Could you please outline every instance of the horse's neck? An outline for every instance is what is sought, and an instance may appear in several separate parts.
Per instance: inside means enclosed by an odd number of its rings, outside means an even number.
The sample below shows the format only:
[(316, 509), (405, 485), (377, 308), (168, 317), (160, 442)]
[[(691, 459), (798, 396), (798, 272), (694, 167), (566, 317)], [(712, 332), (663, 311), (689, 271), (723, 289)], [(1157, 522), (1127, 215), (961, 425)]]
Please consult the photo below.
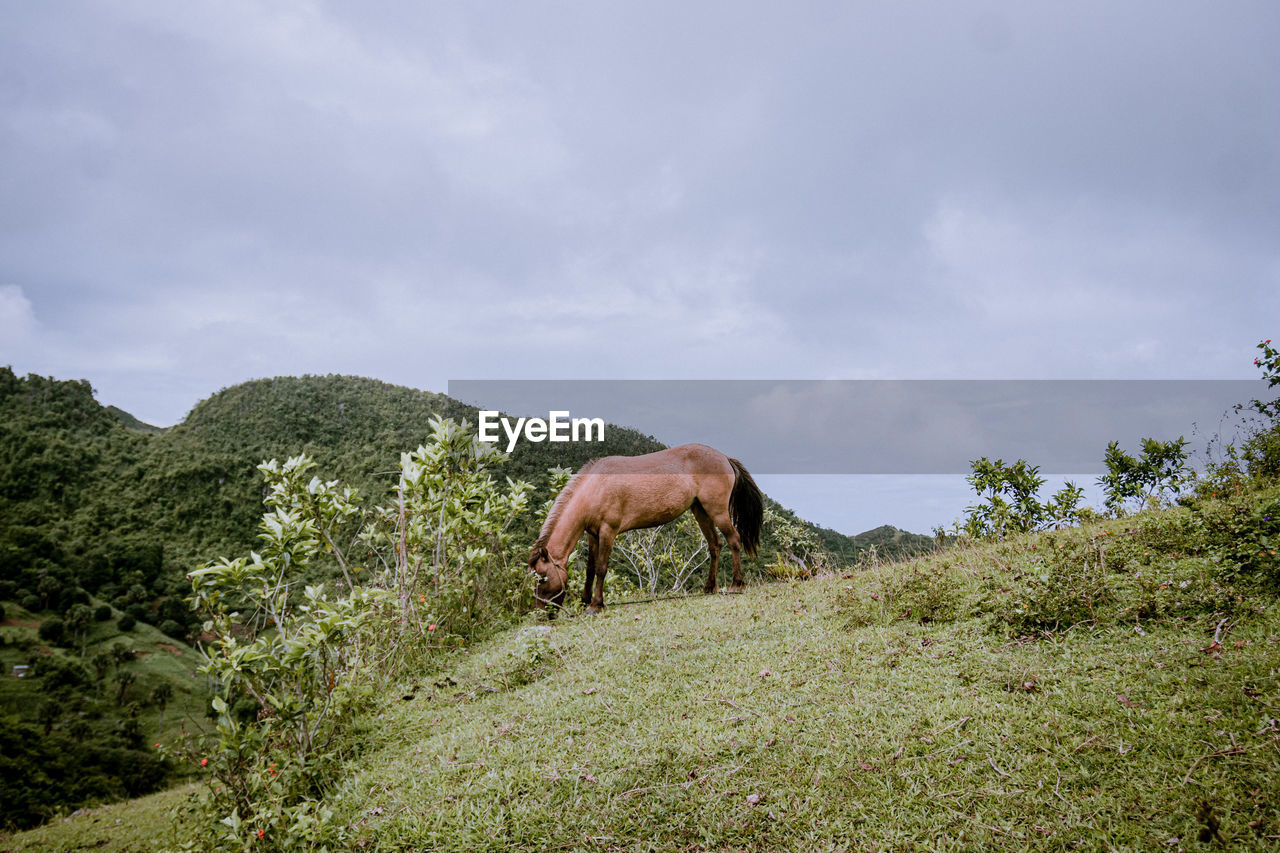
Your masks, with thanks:
[(547, 539), (547, 549), (551, 556), (558, 562), (563, 563), (576, 547), (585, 529), (585, 520), (583, 514), (575, 512), (571, 502), (557, 520)]

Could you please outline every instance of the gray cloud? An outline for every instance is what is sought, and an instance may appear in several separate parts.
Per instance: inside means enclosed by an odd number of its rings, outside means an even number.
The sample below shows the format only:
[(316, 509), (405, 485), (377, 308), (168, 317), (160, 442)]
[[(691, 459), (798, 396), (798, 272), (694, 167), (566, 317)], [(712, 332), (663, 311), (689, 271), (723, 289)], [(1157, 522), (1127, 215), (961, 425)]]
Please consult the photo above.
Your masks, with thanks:
[(172, 423), (210, 391), (260, 374), (356, 372), (438, 390), (451, 378), (1247, 378), (1254, 341), (1271, 336), (1280, 308), (1280, 91), (1280, 9), (1260, 0), (1211, 9), (1195, 2), (1048, 4), (613, 4), (589, 7), (293, 0), (270, 4), (197, 2), (14, 6), (0, 38), (0, 364), (91, 381), (104, 399), (153, 422)]

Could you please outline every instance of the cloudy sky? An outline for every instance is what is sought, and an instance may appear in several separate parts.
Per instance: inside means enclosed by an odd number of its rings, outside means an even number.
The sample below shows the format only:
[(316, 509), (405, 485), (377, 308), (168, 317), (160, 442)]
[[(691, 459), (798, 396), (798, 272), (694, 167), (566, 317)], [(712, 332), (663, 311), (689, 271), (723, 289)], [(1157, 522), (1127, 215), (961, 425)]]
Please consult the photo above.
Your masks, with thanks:
[[(100, 398), (157, 425), (173, 424), (209, 393), (253, 377), (309, 373), (353, 373), (435, 391), (460, 378), (973, 379), (1254, 378), (1254, 343), (1280, 334), (1280, 10), (1274, 2), (640, 3), (122, 2), (4, 4), (0, 35), (0, 361), (18, 372), (89, 379)], [(810, 478), (780, 496), (807, 516), (853, 533), (884, 521), (923, 530), (956, 517), (921, 480), (863, 483), (857, 500), (832, 481)]]

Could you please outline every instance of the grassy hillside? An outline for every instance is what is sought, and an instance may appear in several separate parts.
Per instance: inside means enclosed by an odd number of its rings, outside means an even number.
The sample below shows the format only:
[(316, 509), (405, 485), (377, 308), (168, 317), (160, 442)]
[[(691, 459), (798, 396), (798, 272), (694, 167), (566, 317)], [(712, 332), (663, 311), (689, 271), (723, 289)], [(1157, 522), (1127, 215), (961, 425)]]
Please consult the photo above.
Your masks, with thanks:
[[(1196, 849), (1201, 843), (1274, 850), (1280, 834), (1280, 609), (1275, 606), (1280, 571), (1271, 544), (1280, 510), (1280, 488), (1196, 496), (1187, 506), (992, 544), (971, 545), (917, 560), (800, 582), (752, 586), (746, 594), (614, 607), (601, 616), (515, 626), (469, 651), (442, 658), (439, 670), (386, 689), (364, 749), (327, 798), (357, 850), (577, 850)], [(7, 850), (138, 849), (173, 837), (166, 809), (181, 807), (177, 793), (61, 822), (6, 840)]]

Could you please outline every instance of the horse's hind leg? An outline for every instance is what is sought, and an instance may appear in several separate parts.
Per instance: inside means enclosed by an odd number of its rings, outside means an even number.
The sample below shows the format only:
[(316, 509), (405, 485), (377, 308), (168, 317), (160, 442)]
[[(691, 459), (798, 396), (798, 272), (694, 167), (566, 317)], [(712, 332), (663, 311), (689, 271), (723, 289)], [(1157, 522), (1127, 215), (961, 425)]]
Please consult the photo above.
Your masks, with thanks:
[(592, 587), (596, 572), (596, 565), (598, 557), (598, 537), (587, 530), (588, 546), (588, 557), (585, 572), (584, 586), (581, 598), (584, 605), (590, 605), (592, 598)]
[(721, 544), (718, 531), (710, 516), (697, 500), (690, 507), (707, 542), (709, 554), (709, 564), (707, 577), (703, 590), (705, 594), (712, 594), (717, 590), (719, 560), (721, 548)]
[(596, 544), (595, 573), (595, 586), (594, 593), (586, 609), (586, 613), (595, 613), (603, 609), (604, 582), (615, 533), (607, 527), (601, 527), (595, 540)]
[(724, 535), (732, 553), (733, 575), (733, 582), (727, 591), (731, 593), (740, 593), (744, 586), (741, 564), (741, 538), (733, 524), (727, 510), (715, 517), (715, 525)]

